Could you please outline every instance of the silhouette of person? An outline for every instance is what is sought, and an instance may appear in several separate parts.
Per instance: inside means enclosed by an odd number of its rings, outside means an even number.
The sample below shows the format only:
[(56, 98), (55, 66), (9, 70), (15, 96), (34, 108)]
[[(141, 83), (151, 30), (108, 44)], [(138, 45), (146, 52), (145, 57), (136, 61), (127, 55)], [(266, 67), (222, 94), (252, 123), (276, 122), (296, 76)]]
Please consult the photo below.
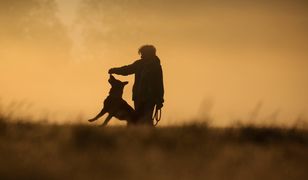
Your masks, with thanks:
[(127, 76), (128, 75), (135, 74), (135, 81), (133, 87), (133, 97), (134, 105), (137, 117), (138, 124), (141, 124), (153, 126), (153, 122), (152, 115), (155, 107), (160, 110), (163, 106), (164, 100), (164, 94), (163, 75), (162, 68), (160, 63), (160, 59), (156, 55), (156, 48), (152, 45), (144, 45), (139, 48), (138, 52), (141, 56), (141, 59), (137, 60), (132, 64), (116, 68), (112, 68), (109, 70), (109, 74), (114, 74)]

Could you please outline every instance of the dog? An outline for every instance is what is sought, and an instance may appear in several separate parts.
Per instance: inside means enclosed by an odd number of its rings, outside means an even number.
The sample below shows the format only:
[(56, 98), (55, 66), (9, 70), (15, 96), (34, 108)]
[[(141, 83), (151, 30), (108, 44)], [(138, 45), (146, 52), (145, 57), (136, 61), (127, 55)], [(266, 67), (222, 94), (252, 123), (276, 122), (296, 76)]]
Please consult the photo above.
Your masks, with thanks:
[(106, 113), (108, 113), (108, 115), (104, 122), (103, 122), (102, 126), (106, 126), (111, 119), (113, 117), (114, 117), (120, 120), (124, 120), (127, 121), (127, 126), (131, 125), (136, 124), (136, 115), (135, 111), (122, 97), (124, 88), (128, 83), (127, 81), (123, 82), (113, 77), (115, 76), (110, 75), (108, 82), (111, 84), (111, 88), (109, 92), (109, 96), (104, 100), (104, 105), (100, 113), (93, 118), (88, 120), (89, 122), (93, 122), (97, 120)]

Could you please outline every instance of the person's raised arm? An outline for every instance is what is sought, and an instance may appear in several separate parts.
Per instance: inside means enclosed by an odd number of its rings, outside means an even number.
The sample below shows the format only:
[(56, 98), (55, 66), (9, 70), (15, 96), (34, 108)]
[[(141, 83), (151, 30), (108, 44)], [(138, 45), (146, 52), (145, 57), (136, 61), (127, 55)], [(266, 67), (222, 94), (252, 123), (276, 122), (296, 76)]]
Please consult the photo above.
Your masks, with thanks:
[(128, 75), (133, 74), (135, 73), (138, 67), (138, 61), (136, 61), (132, 64), (116, 68), (113, 68), (109, 69), (108, 73), (111, 74), (124, 75), (124, 76)]

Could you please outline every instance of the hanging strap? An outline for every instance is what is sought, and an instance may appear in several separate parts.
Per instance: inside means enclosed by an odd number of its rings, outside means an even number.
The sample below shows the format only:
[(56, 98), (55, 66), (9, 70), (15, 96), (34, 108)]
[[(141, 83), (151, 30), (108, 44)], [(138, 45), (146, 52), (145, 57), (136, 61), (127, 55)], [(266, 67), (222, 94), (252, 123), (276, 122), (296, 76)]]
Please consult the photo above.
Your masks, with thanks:
[(155, 109), (155, 111), (153, 117), (152, 118), (155, 122), (154, 121), (154, 126), (158, 126), (157, 125), (161, 119), (161, 115), (162, 115), (161, 109), (158, 109), (156, 104)]

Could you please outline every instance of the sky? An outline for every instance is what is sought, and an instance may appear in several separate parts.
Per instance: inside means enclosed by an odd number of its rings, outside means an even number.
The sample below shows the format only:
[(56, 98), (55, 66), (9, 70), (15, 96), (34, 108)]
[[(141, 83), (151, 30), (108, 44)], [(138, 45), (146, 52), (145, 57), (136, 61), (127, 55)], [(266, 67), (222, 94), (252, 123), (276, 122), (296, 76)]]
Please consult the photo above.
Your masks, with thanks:
[[(131, 64), (140, 57), (137, 52), (140, 45), (151, 44), (156, 46), (158, 55), (161, 59), (164, 74), (165, 96), (162, 125), (196, 122), (206, 122), (218, 126), (232, 125), (239, 122), (247, 123), (292, 125), (308, 119), (308, 35), (308, 3), (301, 0), (290, 1), (284, 0), (278, 1), (252, 0), (248, 1), (238, 0), (233, 1), (221, 0), (216, 1), (210, 0), (201, 1), (195, 0), (159, 0), (153, 1), (131, 0), (31, 0), (27, 1), (13, 0), (11, 1), (0, 1), (0, 107), (17, 116), (29, 116), (33, 119), (46, 118), (53, 122), (83, 122), (100, 112), (104, 98), (108, 95), (110, 86), (108, 82), (108, 68)], [(121, 80), (128, 80), (129, 84), (125, 90), (124, 97), (132, 106), (131, 91), (134, 76), (126, 77), (116, 76)], [(111, 124), (119, 124), (116, 120)]]

